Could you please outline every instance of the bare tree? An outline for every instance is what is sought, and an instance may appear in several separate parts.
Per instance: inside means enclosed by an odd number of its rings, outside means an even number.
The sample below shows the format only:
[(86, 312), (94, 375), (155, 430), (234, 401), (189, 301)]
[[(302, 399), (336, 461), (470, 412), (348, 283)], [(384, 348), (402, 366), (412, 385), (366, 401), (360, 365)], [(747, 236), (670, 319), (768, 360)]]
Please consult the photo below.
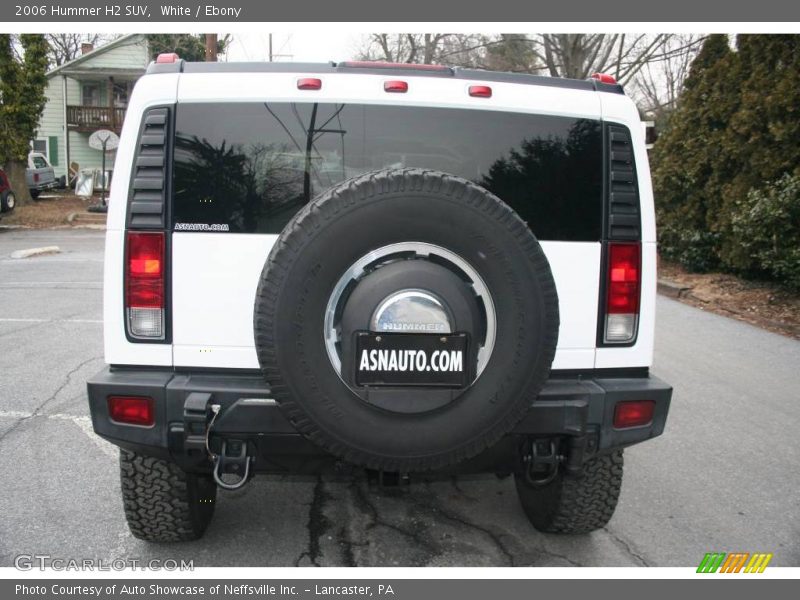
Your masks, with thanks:
[(486, 43), (486, 51), (482, 57), (482, 61), (479, 66), (490, 70), (523, 73), (535, 73), (542, 70), (542, 63), (533, 50), (530, 39), (525, 34), (500, 34), (499, 36)]
[(706, 36), (697, 34), (677, 34), (663, 41), (659, 58), (647, 62), (635, 77), (630, 92), (641, 109), (647, 114), (657, 119), (675, 108), (692, 63)]
[(368, 35), (357, 52), (357, 57), (361, 60), (376, 60), (400, 63), (447, 64), (462, 66), (481, 66), (483, 51), (491, 41), (485, 36), (470, 34), (427, 33), (423, 34), (393, 34), (377, 33)]
[(456, 34), (438, 33), (416, 34), (377, 34), (367, 36), (358, 54), (360, 59), (415, 63), (444, 63), (502, 67), (516, 71), (541, 72), (557, 77), (585, 79), (597, 71), (612, 74), (621, 84), (629, 84), (646, 65), (684, 58), (699, 46), (702, 38), (696, 35), (654, 34), (505, 34), (491, 37), (477, 34)]
[(623, 85), (629, 83), (645, 65), (680, 53), (684, 49), (666, 45), (674, 36), (669, 34), (538, 34), (531, 37), (531, 42), (534, 53), (539, 57), (550, 75), (580, 79), (584, 79), (596, 72), (608, 73)]
[[(369, 35), (363, 42), (361, 48), (356, 55), (359, 60), (376, 60), (400, 63), (412, 63), (417, 62), (418, 50), (421, 35), (413, 34), (395, 34), (378, 33)], [(438, 39), (441, 34), (425, 34), (431, 40)]]
[(597, 72), (608, 73), (626, 87), (644, 112), (652, 114), (674, 107), (690, 65), (705, 36), (696, 34), (502, 34), (498, 36), (467, 34), (430, 33), (426, 34), (372, 34), (367, 36), (358, 55), (362, 60), (380, 60), (403, 63), (447, 64), (507, 71), (546, 74), (551, 76), (585, 79)]
[(116, 38), (116, 35), (100, 34), (57, 33), (45, 34), (49, 46), (48, 59), (51, 68), (59, 66), (80, 56), (82, 51), (82, 46), (85, 42), (93, 45), (91, 46), (97, 47)]

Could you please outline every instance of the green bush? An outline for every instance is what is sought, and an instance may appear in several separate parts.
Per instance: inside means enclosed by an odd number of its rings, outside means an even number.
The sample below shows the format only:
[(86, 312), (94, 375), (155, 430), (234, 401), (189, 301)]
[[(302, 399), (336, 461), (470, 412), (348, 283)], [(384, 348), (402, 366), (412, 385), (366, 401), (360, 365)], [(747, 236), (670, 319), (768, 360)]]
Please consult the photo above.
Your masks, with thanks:
[(740, 83), (730, 76), (737, 60), (725, 35), (710, 35), (693, 63), (677, 108), (671, 116), (668, 127), (662, 132), (651, 154), (653, 166), (652, 173), (659, 228), (659, 246), (662, 256), (678, 262), (691, 271), (707, 271), (719, 267), (719, 238), (715, 221), (720, 201), (720, 183), (734, 178), (736, 170), (726, 163), (721, 150), (726, 133), (726, 125), (738, 108)]
[(719, 235), (708, 231), (683, 228), (672, 225), (665, 225), (659, 229), (659, 249), (662, 257), (677, 262), (690, 271), (697, 272), (707, 272), (719, 268), (720, 264), (717, 258)]
[(653, 183), (658, 217), (660, 250), (662, 255), (696, 271), (720, 269), (750, 277), (767, 278), (800, 289), (800, 225), (797, 220), (800, 209), (797, 178), (800, 173), (800, 36), (796, 35), (737, 35), (735, 51), (730, 46), (726, 35), (709, 35), (692, 65), (677, 106), (651, 154)]
[(800, 289), (800, 176), (788, 174), (758, 190), (752, 190), (742, 199), (738, 201), (731, 222), (732, 238), (736, 241), (735, 250), (730, 252), (730, 266), (746, 275), (767, 277), (780, 281), (793, 288)]

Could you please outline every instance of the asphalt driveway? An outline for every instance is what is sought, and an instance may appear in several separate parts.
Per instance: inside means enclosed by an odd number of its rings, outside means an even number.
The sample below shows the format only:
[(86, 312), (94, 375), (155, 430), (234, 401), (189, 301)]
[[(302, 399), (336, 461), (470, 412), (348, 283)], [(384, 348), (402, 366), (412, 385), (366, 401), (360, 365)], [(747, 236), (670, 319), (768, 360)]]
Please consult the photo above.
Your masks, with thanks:
[[(676, 387), (666, 435), (625, 452), (626, 474), (618, 511), (606, 529), (586, 536), (568, 537), (538, 534), (527, 521), (518, 505), (512, 481), (492, 477), (462, 478), (383, 491), (370, 488), (363, 477), (259, 477), (241, 491), (220, 493), (215, 519), (203, 540), (183, 545), (150, 545), (132, 538), (125, 524), (120, 500), (116, 449), (92, 434), (84, 381), (103, 367), (101, 307), (103, 232), (84, 230), (0, 230), (0, 492), (3, 508), (0, 518), (0, 566), (11, 566), (17, 554), (45, 554), (65, 558), (193, 558), (195, 566), (338, 565), (387, 566), (627, 565), (696, 566), (706, 551), (774, 552), (773, 565), (800, 566), (800, 383), (800, 342), (659, 297), (654, 373)], [(9, 258), (14, 250), (58, 244), (61, 254), (24, 259)]]

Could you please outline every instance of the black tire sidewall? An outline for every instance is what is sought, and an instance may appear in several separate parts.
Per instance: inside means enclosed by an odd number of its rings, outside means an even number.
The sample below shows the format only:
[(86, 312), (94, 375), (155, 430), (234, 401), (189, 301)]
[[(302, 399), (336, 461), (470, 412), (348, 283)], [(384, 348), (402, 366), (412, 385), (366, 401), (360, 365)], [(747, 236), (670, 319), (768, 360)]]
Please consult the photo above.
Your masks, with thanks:
[[(5, 191), (2, 195), (2, 212), (9, 212), (13, 211), (16, 205), (16, 198), (14, 193), (10, 191)], [(13, 201), (11, 205), (9, 205), (9, 197)]]
[(202, 535), (208, 526), (214, 514), (217, 487), (212, 477), (204, 475), (199, 475), (190, 473), (186, 473), (186, 480), (188, 499), (191, 515), (191, 520), (194, 531), (197, 536)]
[(564, 489), (564, 473), (560, 472), (554, 480), (545, 485), (533, 486), (527, 482), (523, 474), (515, 474), (515, 485), (520, 502), (526, 515), (535, 528), (544, 532), (551, 528), (559, 510)]
[[(287, 227), (286, 243), (275, 248), (264, 271), (267, 279), (271, 268), (283, 275), (272, 317), (261, 319), (267, 313), (256, 299), (256, 343), (261, 364), (274, 364), (264, 372), (279, 401), (298, 428), (329, 449), (360, 464), (386, 469), (435, 468), (472, 456), (507, 432), (519, 419), (546, 379), (555, 349), (558, 323), (557, 298), (545, 256), (532, 234), (513, 212), (487, 191), (452, 177), (460, 189), (454, 194), (413, 189), (387, 190), (367, 180), (324, 195)], [(489, 363), (477, 381), (455, 401), (434, 412), (405, 415), (381, 410), (364, 402), (350, 391), (333, 368), (323, 342), (324, 317), (331, 290), (344, 272), (359, 258), (380, 247), (403, 242), (422, 242), (444, 247), (468, 262), (480, 275), (490, 291), (497, 316), (496, 341)], [(266, 326), (272, 329), (271, 343), (259, 342), (259, 331)]]

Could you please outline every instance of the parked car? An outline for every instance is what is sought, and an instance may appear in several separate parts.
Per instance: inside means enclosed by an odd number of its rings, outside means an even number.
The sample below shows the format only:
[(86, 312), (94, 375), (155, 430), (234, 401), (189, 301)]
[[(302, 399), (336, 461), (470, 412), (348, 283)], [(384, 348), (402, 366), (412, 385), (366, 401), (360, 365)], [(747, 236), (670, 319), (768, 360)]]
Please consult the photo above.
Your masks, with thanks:
[(8, 178), (5, 172), (0, 168), (0, 212), (10, 212), (14, 210), (16, 203), (16, 198), (13, 192)]
[(26, 179), (32, 198), (36, 199), (42, 191), (53, 189), (59, 187), (59, 182), (56, 178), (53, 168), (44, 154), (37, 152), (31, 152), (28, 157), (28, 168), (26, 171)]
[(384, 482), (405, 474), (485, 472), (514, 475), (520, 502), (533, 526), (545, 532), (584, 533), (604, 527), (614, 513), (622, 484), (623, 449), (663, 433), (673, 389), (652, 374), (656, 295), (655, 213), (645, 141), (636, 105), (610, 77), (576, 80), (425, 65), (373, 63), (287, 64), (188, 63), (163, 54), (135, 86), (123, 128), (108, 212), (104, 278), (105, 368), (87, 383), (94, 431), (119, 447), (124, 509), (132, 534), (148, 541), (190, 540), (201, 536), (213, 514), (217, 489), (241, 488), (256, 473), (310, 473), (336, 461), (364, 468)]

